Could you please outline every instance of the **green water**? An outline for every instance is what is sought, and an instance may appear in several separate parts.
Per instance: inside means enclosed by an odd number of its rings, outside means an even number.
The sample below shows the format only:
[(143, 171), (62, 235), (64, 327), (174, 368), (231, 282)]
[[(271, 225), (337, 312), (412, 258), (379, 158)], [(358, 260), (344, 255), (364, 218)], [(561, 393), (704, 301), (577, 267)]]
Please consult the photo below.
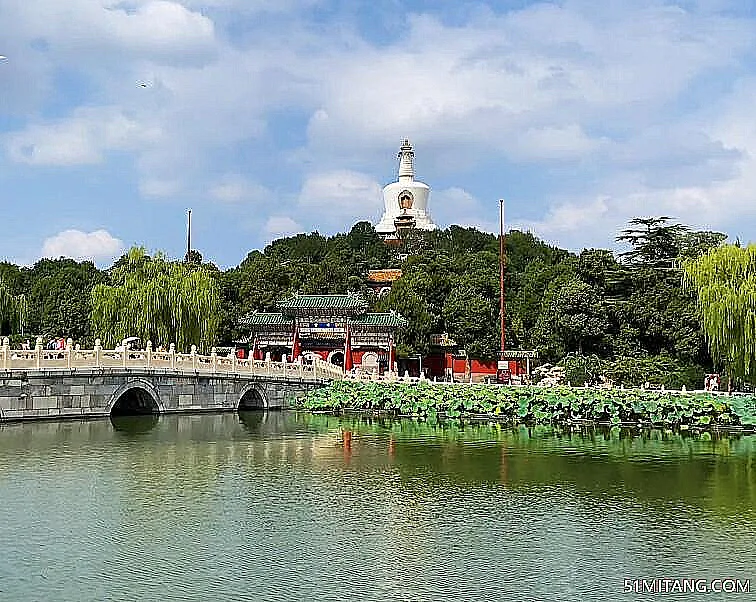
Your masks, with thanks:
[(756, 595), (623, 595), (624, 578), (749, 578), (756, 591), (756, 437), (683, 436), (655, 431), (643, 433), (511, 428), (488, 425), (426, 426), (409, 421), (380, 422), (292, 413), (251, 413), (72, 422), (0, 424), (0, 601), (180, 600), (184, 601), (289, 600), (539, 600), (756, 599)]

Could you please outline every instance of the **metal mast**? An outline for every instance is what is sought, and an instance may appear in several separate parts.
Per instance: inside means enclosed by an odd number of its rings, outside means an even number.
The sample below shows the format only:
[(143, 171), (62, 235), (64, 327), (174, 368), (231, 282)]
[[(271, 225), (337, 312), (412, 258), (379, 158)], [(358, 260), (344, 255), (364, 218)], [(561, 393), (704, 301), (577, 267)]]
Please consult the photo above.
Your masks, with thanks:
[(505, 251), (504, 228), (504, 200), (500, 198), (500, 231), (499, 235), (500, 245), (500, 330), (501, 334), (500, 349), (503, 352), (505, 348), (506, 339), (505, 334)]
[(191, 213), (192, 213), (191, 209), (188, 209), (187, 235), (187, 249), (185, 261), (187, 262), (191, 261)]

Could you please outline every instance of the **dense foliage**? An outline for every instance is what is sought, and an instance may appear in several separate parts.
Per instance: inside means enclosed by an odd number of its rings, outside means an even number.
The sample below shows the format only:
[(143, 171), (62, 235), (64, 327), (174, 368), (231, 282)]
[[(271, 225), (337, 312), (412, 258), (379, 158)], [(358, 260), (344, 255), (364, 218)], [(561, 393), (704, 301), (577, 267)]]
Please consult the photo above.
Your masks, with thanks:
[(327, 410), (383, 411), (432, 419), (440, 415), (453, 418), (474, 414), (484, 414), (503, 419), (538, 423), (583, 420), (615, 424), (626, 423), (684, 426), (756, 426), (756, 396), (718, 396), (702, 393), (684, 394), (642, 390), (521, 387), (508, 387), (492, 385), (466, 385), (432, 384), (426, 381), (418, 384), (336, 381), (327, 387), (313, 391), (301, 401), (301, 407), (310, 411)]
[(14, 295), (4, 281), (0, 277), (0, 323), (6, 328), (10, 326), (10, 328), (15, 327), (22, 331), (26, 319), (27, 307), (26, 299), (24, 295)]
[[(469, 357), (493, 361), (499, 346), (499, 243), (496, 235), (457, 226), (432, 232), (411, 231), (400, 246), (387, 246), (367, 221), (355, 224), (349, 232), (326, 237), (316, 232), (278, 239), (261, 250), (251, 251), (239, 265), (223, 271), (204, 261), (196, 251), (187, 263), (172, 262), (158, 254), (135, 261), (127, 254), (106, 271), (99, 270), (90, 262), (46, 258), (28, 268), (0, 262), (0, 276), (10, 296), (24, 295), (28, 305), (25, 335), (64, 336), (89, 345), (97, 335), (112, 344), (128, 334), (152, 339), (156, 344), (231, 344), (248, 336), (239, 326), (240, 317), (252, 311), (275, 311), (276, 302), (292, 292), (313, 293), (361, 292), (369, 299), (372, 311), (397, 311), (410, 321), (399, 335), (399, 357), (432, 351), (430, 335), (447, 333)], [(506, 237), (506, 340), (508, 349), (537, 349), (545, 362), (556, 363), (573, 357), (596, 358), (605, 375), (628, 386), (649, 382), (700, 388), (704, 372), (713, 370), (694, 287), (682, 287), (681, 260), (698, 257), (721, 244), (724, 234), (693, 231), (664, 217), (634, 219), (617, 238), (630, 249), (616, 257), (610, 250), (588, 249), (576, 254), (548, 245), (528, 232), (510, 231)], [(400, 268), (403, 275), (385, 296), (374, 295), (366, 280), (369, 269)], [(0, 334), (20, 336), (17, 321), (4, 319)], [(167, 317), (176, 303), (186, 303), (176, 316)], [(132, 305), (117, 296), (128, 290)], [(200, 313), (209, 320), (203, 327), (196, 319)]]
[(725, 366), (729, 374), (752, 383), (756, 374), (756, 291), (756, 245), (751, 244), (744, 248), (734, 245), (720, 246), (695, 259), (689, 259), (684, 263), (685, 279), (697, 293), (703, 321), (703, 329), (709, 341), (712, 353), (718, 364)]
[(18, 298), (23, 296), (25, 316), (22, 327), (14, 321), (4, 321), (0, 326), (0, 334), (11, 336), (15, 344), (22, 338), (41, 336), (46, 340), (52, 337), (71, 337), (80, 342), (92, 343), (90, 322), (91, 306), (91, 290), (97, 284), (104, 281), (106, 275), (91, 262), (77, 262), (71, 259), (61, 258), (57, 259), (41, 259), (32, 267), (19, 267), (9, 263), (0, 263), (0, 275), (10, 292)]
[(159, 255), (150, 258), (142, 248), (133, 248), (123, 260), (110, 271), (109, 282), (96, 285), (92, 291), (92, 328), (106, 348), (112, 348), (125, 337), (135, 336), (166, 346), (175, 342), (177, 349), (187, 351), (194, 343), (206, 350), (214, 343), (217, 328), (219, 296), (215, 280), (206, 269), (194, 263), (171, 262)]

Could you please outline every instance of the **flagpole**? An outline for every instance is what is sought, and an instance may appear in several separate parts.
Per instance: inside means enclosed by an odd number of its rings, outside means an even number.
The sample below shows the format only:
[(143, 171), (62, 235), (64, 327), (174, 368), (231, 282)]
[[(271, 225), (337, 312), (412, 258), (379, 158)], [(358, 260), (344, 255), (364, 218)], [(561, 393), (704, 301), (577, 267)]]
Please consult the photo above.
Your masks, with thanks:
[(505, 325), (505, 252), (504, 229), (504, 200), (500, 198), (500, 233), (499, 237), (500, 241), (500, 325), (500, 350), (503, 352), (506, 346)]
[(188, 208), (187, 231), (187, 250), (185, 258), (185, 262), (190, 262), (192, 258), (191, 257), (191, 216), (192, 210)]
[(353, 366), (351, 358), (351, 330), (350, 325), (348, 317), (346, 323), (344, 361), (344, 373), (351, 371)]

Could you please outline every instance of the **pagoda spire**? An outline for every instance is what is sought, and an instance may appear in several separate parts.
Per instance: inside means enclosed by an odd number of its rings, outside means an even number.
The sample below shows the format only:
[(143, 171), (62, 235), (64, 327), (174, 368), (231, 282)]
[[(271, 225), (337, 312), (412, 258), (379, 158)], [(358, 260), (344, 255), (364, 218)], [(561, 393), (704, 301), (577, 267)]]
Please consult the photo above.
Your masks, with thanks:
[(406, 137), (402, 143), (398, 156), (399, 160), (399, 170), (398, 174), (400, 182), (407, 181), (413, 181), (415, 176), (414, 169), (414, 153), (413, 148), (408, 139)]

